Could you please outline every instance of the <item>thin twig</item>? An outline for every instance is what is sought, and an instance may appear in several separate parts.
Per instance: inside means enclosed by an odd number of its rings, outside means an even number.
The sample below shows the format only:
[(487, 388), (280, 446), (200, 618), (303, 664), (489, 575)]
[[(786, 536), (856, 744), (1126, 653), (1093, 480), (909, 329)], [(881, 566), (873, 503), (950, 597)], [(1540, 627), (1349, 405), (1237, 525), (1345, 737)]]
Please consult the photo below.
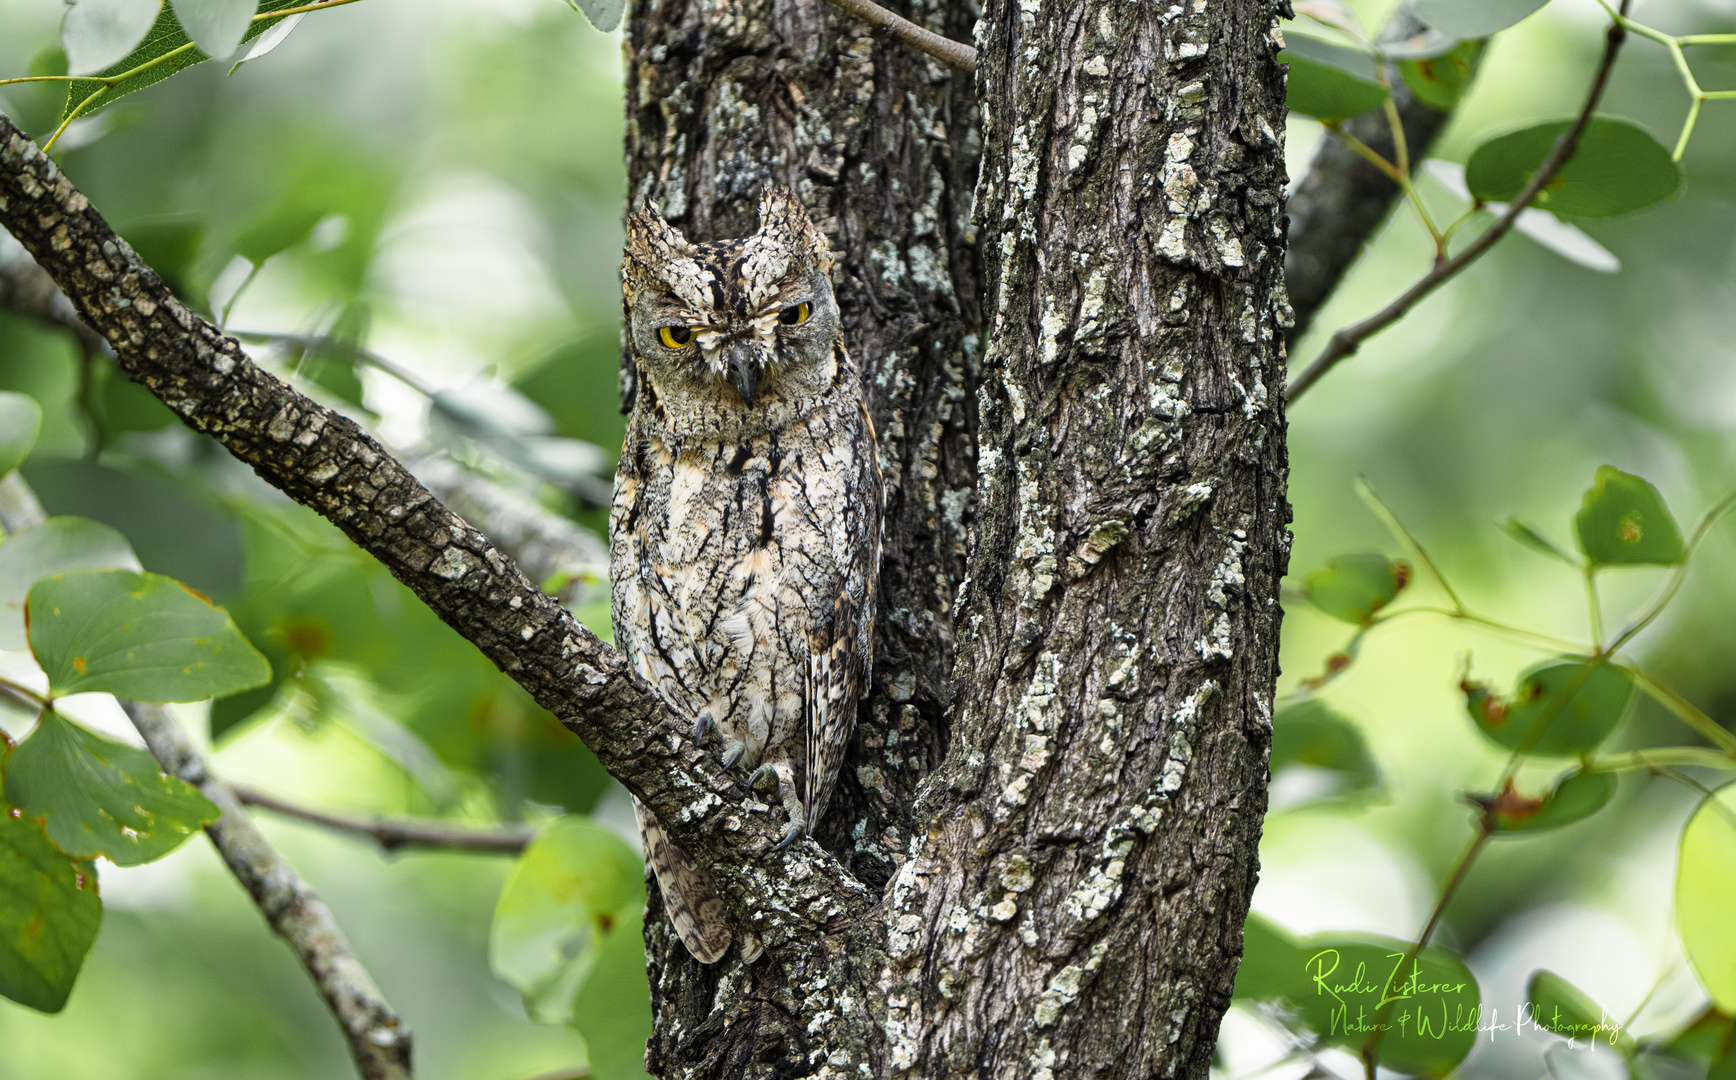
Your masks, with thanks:
[(932, 57), (953, 68), (972, 73), (976, 70), (977, 52), (974, 47), (936, 34), (869, 0), (827, 0), (833, 6), (878, 28), (886, 29), (896, 38), (905, 44)]
[(304, 807), (243, 784), (230, 784), (231, 788), (239, 802), (338, 831), (368, 837), (389, 853), (404, 847), (512, 854), (520, 853), (536, 835), (536, 830), (527, 826), (482, 827), (461, 825), (431, 819), (350, 816)]
[[(1613, 22), (1607, 33), (1605, 50), (1585, 102), (1571, 127), (1555, 143), (1550, 154), (1504, 214), (1455, 258), (1438, 263), (1401, 296), (1375, 315), (1336, 332), (1320, 355), (1290, 383), (1285, 399), (1292, 403), (1336, 364), (1355, 353), (1364, 341), (1403, 317), (1409, 310), (1488, 251), (1513, 227), (1517, 220), (1573, 155), (1607, 84), (1613, 65), (1627, 32), (1620, 22)], [(1629, 0), (1623, 0), (1621, 11), (1625, 15)]]
[(123, 707), (163, 769), (194, 786), (223, 811), (219, 820), (206, 827), (206, 833), (232, 873), (252, 897), (274, 932), (288, 943), (314, 981), (343, 1030), (363, 1080), (411, 1080), (411, 1032), (381, 996), (370, 975), (355, 956), (329, 908), (306, 881), (271, 847), (244, 809), (235, 792), (215, 774), (163, 706), (122, 702)]

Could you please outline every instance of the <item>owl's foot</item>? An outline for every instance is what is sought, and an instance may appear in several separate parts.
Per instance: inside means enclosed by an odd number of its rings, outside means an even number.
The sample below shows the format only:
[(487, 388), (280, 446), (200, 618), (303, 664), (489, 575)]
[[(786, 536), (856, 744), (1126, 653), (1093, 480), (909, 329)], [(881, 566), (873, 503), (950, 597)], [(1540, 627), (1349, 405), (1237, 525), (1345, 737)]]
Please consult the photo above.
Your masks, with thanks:
[(741, 759), (746, 751), (745, 742), (731, 739), (725, 741), (722, 759), (722, 767), (725, 772), (731, 771)]
[(772, 846), (772, 851), (781, 851), (787, 849), (799, 840), (807, 835), (806, 822), (798, 820), (792, 820), (787, 827), (781, 839)]
[(789, 823), (781, 839), (771, 847), (773, 851), (785, 850), (809, 833), (809, 823), (801, 800), (797, 793), (794, 770), (788, 761), (779, 761), (772, 765), (778, 779), (778, 792), (789, 816)]
[(777, 787), (777, 771), (771, 763), (763, 763), (750, 775), (747, 781), (749, 791), (763, 789), (770, 791), (775, 791)]
[(693, 737), (696, 742), (703, 742), (706, 736), (714, 727), (713, 717), (710, 711), (706, 710), (699, 713), (694, 722), (693, 729)]

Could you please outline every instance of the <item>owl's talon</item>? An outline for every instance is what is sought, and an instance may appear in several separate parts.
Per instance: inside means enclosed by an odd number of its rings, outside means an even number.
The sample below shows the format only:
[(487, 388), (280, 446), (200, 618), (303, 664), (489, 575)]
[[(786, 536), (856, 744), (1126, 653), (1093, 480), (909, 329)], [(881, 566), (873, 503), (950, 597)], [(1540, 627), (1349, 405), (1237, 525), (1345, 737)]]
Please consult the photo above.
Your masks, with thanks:
[(807, 834), (803, 823), (792, 821), (786, 829), (781, 839), (772, 846), (772, 851), (782, 851), (787, 849), (799, 839), (804, 838)]
[(772, 781), (769, 790), (777, 790), (777, 774), (775, 769), (769, 762), (759, 766), (749, 777), (747, 781), (747, 786), (750, 791), (762, 788), (767, 780)]
[(693, 737), (696, 742), (702, 742), (714, 726), (712, 715), (709, 710), (700, 713), (695, 719), (693, 729)]
[(725, 772), (732, 770), (745, 754), (746, 747), (743, 742), (735, 740), (727, 740), (725, 746), (722, 761), (722, 767)]

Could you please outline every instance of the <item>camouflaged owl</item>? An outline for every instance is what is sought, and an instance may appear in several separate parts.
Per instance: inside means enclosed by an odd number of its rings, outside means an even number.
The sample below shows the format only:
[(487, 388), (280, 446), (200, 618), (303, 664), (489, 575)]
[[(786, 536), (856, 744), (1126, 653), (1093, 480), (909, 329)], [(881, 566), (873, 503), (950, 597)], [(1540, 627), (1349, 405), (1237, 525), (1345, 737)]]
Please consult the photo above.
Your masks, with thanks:
[[(617, 645), (667, 704), (704, 740), (713, 729), (721, 736), (724, 767), (748, 769), (750, 787), (775, 785), (789, 819), (780, 848), (810, 834), (827, 805), (870, 669), (882, 515), (881, 475), (859, 371), (843, 346), (828, 245), (790, 190), (771, 186), (762, 197), (760, 230), (746, 239), (692, 245), (648, 204), (630, 217), (623, 269), (624, 307), (638, 388), (618, 469), (610, 522), (613, 621)], [(678, 934), (694, 957), (708, 964), (720, 959), (732, 939), (731, 923), (710, 879), (668, 838), (650, 812), (636, 804), (647, 853)], [(744, 960), (758, 956), (758, 939), (743, 935)]]

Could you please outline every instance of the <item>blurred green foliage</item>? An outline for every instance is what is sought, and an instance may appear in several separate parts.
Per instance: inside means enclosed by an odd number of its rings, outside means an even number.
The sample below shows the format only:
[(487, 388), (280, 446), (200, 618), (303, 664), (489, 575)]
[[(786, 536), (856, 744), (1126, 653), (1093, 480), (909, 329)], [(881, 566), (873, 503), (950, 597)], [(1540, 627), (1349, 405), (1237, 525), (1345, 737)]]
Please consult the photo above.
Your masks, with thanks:
[[(1645, 210), (1613, 219), (1599, 183), (1656, 150), (1682, 124), (1682, 81), (1665, 50), (1629, 44), (1602, 110), (1633, 123), (1605, 132), (1622, 145), (1565, 179), (1553, 204), (1624, 263), (1621, 275), (1596, 276), (1517, 236), (1339, 369), (1291, 414), (1295, 547), (1289, 604), (1273, 755), (1275, 802), (1224, 1061), (1237, 1074), (1287, 1053), (1255, 1001), (1280, 1001), (1329, 1030), (1334, 1012), (1299, 977), (1323, 954), (1397, 964), (1486, 812), (1503, 839), (1482, 852), (1413, 970), (1462, 1019), (1468, 978), (1497, 1019), (1529, 1001), (1579, 1018), (1607, 1010), (1648, 1045), (1632, 1069), (1711, 1063), (1729, 1047), (1727, 803), (1692, 789), (1714, 775), (1684, 764), (1685, 784), (1530, 760), (1504, 775), (1513, 743), (1464, 710), (1465, 654), (1493, 684), (1520, 688), (1500, 715), (1568, 713), (1540, 750), (1572, 757), (1695, 741), (1664, 697), (1637, 695), (1614, 664), (1585, 668), (1563, 644), (1601, 638), (1602, 611), (1640, 611), (1684, 548), (1668, 507), (1704, 509), (1736, 485), (1736, 378), (1728, 316), (1736, 304), (1736, 120), (1710, 103), (1676, 172), (1651, 168)], [(548, 412), (556, 433), (614, 451), (622, 162), (618, 45), (552, 0), (364, 2), (306, 19), (267, 59), (199, 66), (68, 126), (57, 151), (70, 176), (188, 304), (235, 327), (304, 335), (318, 344), (255, 351), (300, 385), (413, 437), (419, 398), (361, 357), (373, 349), (431, 387), (498, 379)], [(648, 1017), (631, 850), (632, 812), (587, 751), (333, 528), (283, 499), (65, 334), (0, 312), (0, 390), (27, 393), (42, 413), (25, 475), (51, 513), (87, 516), (124, 533), (143, 567), (209, 593), (271, 662), (273, 682), (178, 714), (211, 735), (223, 773), (331, 809), (563, 823), (606, 876), (474, 856), (380, 856), (356, 843), (267, 820), (271, 835), (324, 894), (417, 1038), (421, 1076), (513, 1080), (556, 1069), (635, 1077)], [(0, 1078), (344, 1076), (351, 1066), (316, 994), (203, 844), (142, 868), (103, 867), (103, 927), (64, 1012), (52, 1018), (0, 1001)], [(1490, 41), (1404, 64), (1412, 88), (1461, 107), (1438, 152), (1455, 162), (1494, 146), (1471, 187), (1492, 198), (1510, 192), (1578, 97), (1600, 43), (1596, 10), (1560, 0), (1530, 19), (1532, 0), (1448, 4)], [(1736, 554), (1728, 522), (1708, 532), (1674, 604), (1630, 646), (1652, 676), (1725, 728), (1736, 711)], [(1433, 248), (1414, 215), (1401, 209), (1294, 351), (1301, 358), (1427, 269)], [(1471, 1077), (1535, 1076), (1560, 1067), (1545, 1038), (1423, 1038), (1395, 1036), (1386, 1064)], [(1349, 115), (1386, 99), (1369, 66), (1296, 36), (1291, 90), (1318, 116)], [(1353, 495), (1358, 474), (1387, 496), (1470, 606), (1534, 631), (1541, 644), (1421, 613), (1459, 604)], [(64, 72), (54, 0), (0, 6), (0, 72)], [(568, 948), (565, 966), (489, 965), (489, 926), (503, 905), (528, 927)], [(46, 138), (69, 106), (53, 85), (4, 88), (0, 108)], [(1731, 31), (1729, 10), (1667, 2), (1645, 17), (1675, 33)], [(45, 1009), (58, 1005), (52, 981), (0, 963), (0, 989)], [(1702, 86), (1736, 88), (1736, 49), (1692, 55)], [(42, 845), (30, 880), (65, 893), (73, 880)], [(1328, 1031), (1321, 1061), (1350, 1073), (1357, 1041)], [(1427, 179), (1418, 195), (1445, 222), (1465, 207)], [(1292, 172), (1299, 175), (1318, 125), (1291, 124)], [(584, 903), (541, 908), (526, 880), (562, 896), (567, 874)], [(572, 495), (527, 484), (535, 497), (601, 525)], [(519, 991), (528, 993), (573, 1029), (533, 1024)], [(1388, 4), (1355, 4), (1366, 26), (1380, 24)], [(32, 718), (3, 712), (0, 726), (21, 737)], [(607, 606), (581, 608), (601, 632)]]

